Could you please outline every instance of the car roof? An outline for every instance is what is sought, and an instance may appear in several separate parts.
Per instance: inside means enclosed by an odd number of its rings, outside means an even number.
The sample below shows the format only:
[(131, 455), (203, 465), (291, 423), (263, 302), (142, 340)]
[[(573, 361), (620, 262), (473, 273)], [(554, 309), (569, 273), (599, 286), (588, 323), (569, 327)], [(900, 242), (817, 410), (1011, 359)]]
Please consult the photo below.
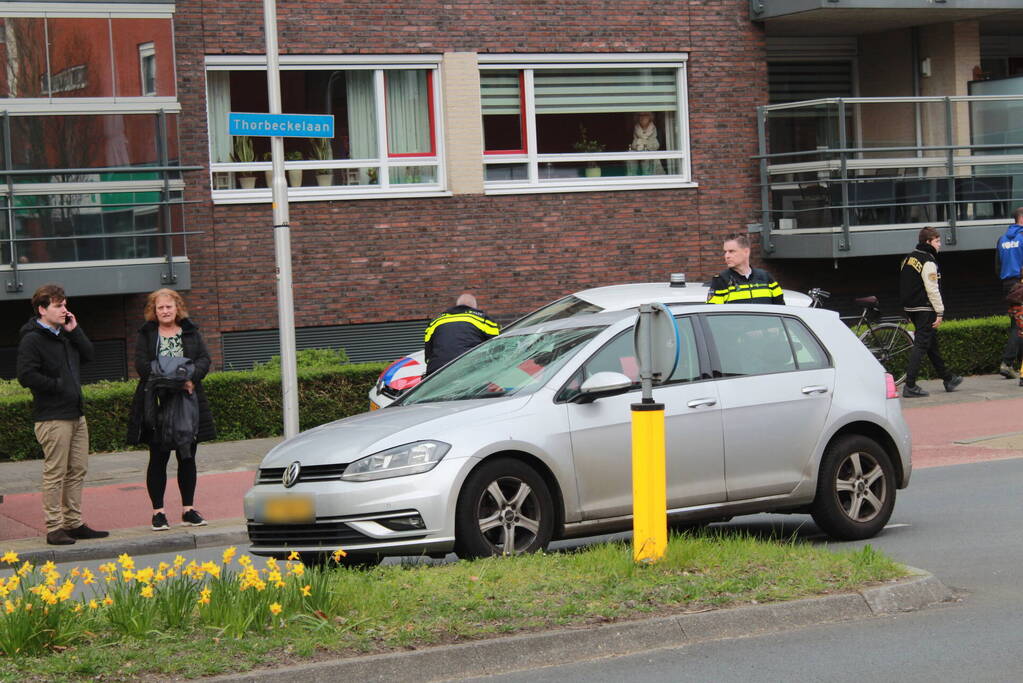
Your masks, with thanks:
[[(706, 303), (708, 286), (701, 282), (688, 283), (684, 286), (673, 286), (666, 282), (632, 283), (598, 287), (575, 292), (574, 296), (606, 310), (619, 310), (636, 307), (639, 303), (691, 304)], [(810, 296), (793, 290), (783, 290), (787, 305), (809, 306), (811, 302)]]

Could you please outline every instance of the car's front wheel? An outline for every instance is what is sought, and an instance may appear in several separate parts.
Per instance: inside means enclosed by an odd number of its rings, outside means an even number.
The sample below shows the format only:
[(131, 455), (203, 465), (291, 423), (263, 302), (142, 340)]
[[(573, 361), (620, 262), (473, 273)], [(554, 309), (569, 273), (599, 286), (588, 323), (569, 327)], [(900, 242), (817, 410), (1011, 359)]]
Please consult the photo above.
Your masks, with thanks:
[(499, 458), (484, 463), (470, 474), (460, 492), (456, 510), (456, 554), (463, 559), (532, 552), (545, 548), (552, 538), (554, 525), (554, 512), (552, 498), (547, 485), (536, 471), (521, 461), (508, 458)]
[(822, 461), (817, 487), (816, 497), (811, 510), (812, 517), (819, 527), (832, 537), (843, 540), (858, 540), (874, 536), (886, 525), (891, 516), (895, 500), (895, 480), (893, 468), (887, 454), (873, 439), (860, 435), (845, 435), (833, 442), (828, 448)]

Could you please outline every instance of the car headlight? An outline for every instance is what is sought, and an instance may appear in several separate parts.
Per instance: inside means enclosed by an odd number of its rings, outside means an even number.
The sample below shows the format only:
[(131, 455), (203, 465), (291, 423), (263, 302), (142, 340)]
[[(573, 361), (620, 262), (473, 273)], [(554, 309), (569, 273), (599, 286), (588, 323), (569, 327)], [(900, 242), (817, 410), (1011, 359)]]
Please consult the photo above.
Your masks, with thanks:
[(341, 479), (348, 481), (365, 481), (404, 476), (426, 472), (434, 468), (450, 448), (449, 444), (437, 441), (419, 441), (385, 450), (357, 460), (347, 466)]

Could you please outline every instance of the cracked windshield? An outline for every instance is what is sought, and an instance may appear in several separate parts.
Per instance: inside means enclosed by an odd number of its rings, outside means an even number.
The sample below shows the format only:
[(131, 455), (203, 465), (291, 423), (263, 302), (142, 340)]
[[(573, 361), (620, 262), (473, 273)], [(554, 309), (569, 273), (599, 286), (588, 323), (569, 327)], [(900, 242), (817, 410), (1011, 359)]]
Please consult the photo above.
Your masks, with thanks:
[(602, 327), (574, 328), (498, 337), (473, 349), (436, 372), (403, 399), (398, 401), (398, 405), (481, 398), (492, 398), (532, 392), (544, 384), (583, 345), (601, 331)]

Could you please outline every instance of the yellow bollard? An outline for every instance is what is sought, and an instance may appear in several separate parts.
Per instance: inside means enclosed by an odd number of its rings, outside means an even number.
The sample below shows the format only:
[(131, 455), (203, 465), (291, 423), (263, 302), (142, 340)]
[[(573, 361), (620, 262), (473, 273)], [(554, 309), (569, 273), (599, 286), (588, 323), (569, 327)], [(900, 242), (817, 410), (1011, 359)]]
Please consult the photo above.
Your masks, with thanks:
[(632, 403), (632, 463), (634, 528), (633, 533), (633, 553), (635, 562), (655, 562), (663, 557), (667, 543), (666, 500), (665, 432), (664, 427), (665, 416), (663, 403)]

